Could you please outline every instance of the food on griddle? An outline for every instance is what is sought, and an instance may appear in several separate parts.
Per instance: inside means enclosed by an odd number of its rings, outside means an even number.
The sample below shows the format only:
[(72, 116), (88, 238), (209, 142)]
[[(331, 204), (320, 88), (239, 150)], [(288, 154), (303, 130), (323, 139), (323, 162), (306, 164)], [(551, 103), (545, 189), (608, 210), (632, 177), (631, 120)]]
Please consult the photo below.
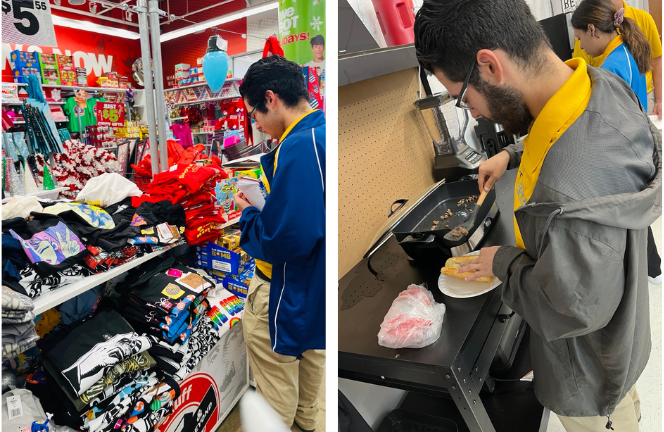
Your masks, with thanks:
[(459, 227), (454, 228), (450, 233), (452, 237), (456, 240), (460, 239), (463, 235), (464, 236), (468, 235), (468, 231), (465, 227), (461, 226), (457, 226)]
[[(459, 273), (458, 270), (459, 267), (477, 259), (478, 257), (474, 255), (469, 256), (465, 256), (455, 257), (450, 258), (446, 261), (445, 266), (441, 269), (441, 273), (447, 276), (463, 279), (468, 276), (472, 275), (475, 272), (467, 272)], [(494, 276), (490, 276), (488, 277), (482, 277), (475, 279), (475, 281), (488, 283), (492, 282)]]

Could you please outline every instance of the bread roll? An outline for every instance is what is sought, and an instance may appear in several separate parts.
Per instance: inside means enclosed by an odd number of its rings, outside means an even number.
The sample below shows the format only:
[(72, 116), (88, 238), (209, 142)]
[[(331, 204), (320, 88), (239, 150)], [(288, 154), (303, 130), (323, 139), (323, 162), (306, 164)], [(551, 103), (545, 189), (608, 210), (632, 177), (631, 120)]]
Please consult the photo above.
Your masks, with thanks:
[[(447, 276), (463, 279), (471, 275), (476, 272), (467, 272), (459, 273), (458, 270), (459, 267), (477, 259), (479, 257), (476, 255), (466, 256), (454, 257), (450, 258), (446, 261), (445, 266), (441, 269), (441, 273)], [(492, 282), (494, 276), (489, 276), (487, 277), (480, 277), (474, 280), (475, 281), (488, 283)]]

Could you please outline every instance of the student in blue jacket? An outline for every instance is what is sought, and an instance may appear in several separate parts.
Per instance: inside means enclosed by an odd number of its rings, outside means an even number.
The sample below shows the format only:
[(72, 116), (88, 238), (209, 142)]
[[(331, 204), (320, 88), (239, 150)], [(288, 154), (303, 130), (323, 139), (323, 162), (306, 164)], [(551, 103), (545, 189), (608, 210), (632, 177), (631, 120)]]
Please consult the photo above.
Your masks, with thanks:
[(318, 408), (318, 394), (324, 373), (325, 349), (325, 120), (323, 112), (310, 108), (306, 83), (300, 66), (279, 56), (271, 56), (258, 61), (249, 68), (239, 89), (248, 113), (261, 131), (280, 141), (276, 149), (261, 158), (264, 186), (268, 194), (262, 211), (252, 206), (241, 192), (235, 196), (237, 207), (243, 211), (239, 226), (242, 232), (240, 246), (256, 260), (256, 272), (249, 287), (243, 320), (243, 330), (257, 389), (290, 427), (295, 423), (304, 431), (314, 430)]
[[(575, 36), (580, 42), (580, 47), (597, 62), (600, 68), (611, 71), (620, 77), (630, 86), (637, 96), (644, 110), (647, 109), (647, 94), (646, 73), (651, 70), (652, 46), (635, 20), (625, 17), (625, 8), (617, 8), (611, 0), (584, 0), (579, 4), (572, 17), (571, 21)], [(649, 226), (647, 241), (648, 265), (648, 273), (649, 281), (654, 284), (662, 284), (661, 259), (656, 246), (651, 228)]]

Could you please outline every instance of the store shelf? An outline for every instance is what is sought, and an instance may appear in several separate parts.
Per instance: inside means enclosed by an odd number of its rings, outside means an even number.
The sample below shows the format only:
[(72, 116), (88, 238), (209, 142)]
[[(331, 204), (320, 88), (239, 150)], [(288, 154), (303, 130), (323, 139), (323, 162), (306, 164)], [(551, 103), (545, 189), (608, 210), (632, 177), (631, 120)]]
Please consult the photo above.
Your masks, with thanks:
[[(206, 82), (201, 82), (199, 83), (185, 86), (177, 87), (166, 89), (164, 90), (165, 92), (185, 89), (199, 87), (208, 85), (208, 83)], [(238, 82), (242, 80), (244, 78), (229, 78), (227, 79), (226, 79), (225, 83), (234, 82)]]
[(188, 116), (183, 116), (185, 117), (180, 117), (170, 118), (171, 121), (175, 121), (180, 120), (188, 119)]
[(223, 224), (221, 228), (226, 228), (236, 224), (239, 223), (240, 217), (236, 217), (236, 218), (230, 220)]
[(24, 121), (13, 121), (13, 124), (16, 125), (21, 125), (27, 123)]
[(64, 102), (57, 102), (53, 101), (51, 102), (47, 102), (47, 104), (52, 105), (64, 105), (67, 103), (63, 101)]
[(215, 98), (200, 100), (188, 102), (184, 102), (175, 104), (173, 104), (173, 106), (177, 106), (190, 105), (203, 103), (210, 102), (220, 101), (234, 99), (242, 97), (238, 95), (236, 96), (231, 96), (219, 98)]
[[(51, 190), (45, 190), (25, 195), (28, 196), (32, 196), (39, 197), (51, 194), (58, 192), (56, 193), (62, 192), (68, 190), (68, 188), (66, 187), (57, 187)], [(2, 203), (6, 203), (10, 201), (11, 197), (8, 197), (4, 199), (3, 198)]]
[(393, 73), (408, 69), (415, 68), (419, 66), (416, 55), (414, 45), (410, 44), (397, 47), (390, 47), (355, 53), (339, 56), (338, 61), (339, 72), (338, 79), (338, 85), (342, 86), (351, 84), (376, 77)]
[(22, 101), (19, 99), (8, 99), (2, 101), (2, 104), (7, 105), (22, 105)]
[(24, 87), (28, 85), (24, 83), (7, 82), (4, 82), (3, 80), (2, 84), (13, 84), (19, 87)]
[(221, 133), (224, 131), (214, 131), (210, 132), (192, 132), (192, 135), (206, 135), (208, 134), (213, 135), (217, 133), (217, 132)]
[(103, 283), (132, 269), (158, 256), (171, 249), (173, 247), (169, 247), (159, 251), (150, 253), (143, 256), (123, 265), (113, 268), (103, 273), (85, 277), (78, 282), (48, 292), (38, 297), (33, 300), (34, 306), (34, 315), (40, 314)]
[(78, 90), (83, 89), (87, 91), (95, 91), (113, 93), (125, 93), (130, 89), (116, 88), (92, 87), (74, 86), (52, 85), (42, 85), (43, 88), (59, 88), (67, 90)]

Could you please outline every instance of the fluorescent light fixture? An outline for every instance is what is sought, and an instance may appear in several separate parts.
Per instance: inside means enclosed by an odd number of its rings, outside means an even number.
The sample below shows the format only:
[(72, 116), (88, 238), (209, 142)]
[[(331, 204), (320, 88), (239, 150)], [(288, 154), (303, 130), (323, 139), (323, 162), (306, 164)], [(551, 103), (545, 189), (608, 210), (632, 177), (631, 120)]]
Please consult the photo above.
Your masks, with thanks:
[(247, 8), (213, 19), (196, 24), (174, 31), (165, 33), (160, 36), (160, 42), (163, 43), (170, 40), (217, 26), (243, 18), (261, 13), (278, 8), (278, 1), (271, 2)]
[(87, 31), (130, 39), (134, 39), (135, 40), (140, 39), (139, 33), (134, 32), (122, 29), (115, 28), (102, 25), (83, 20), (73, 19), (63, 17), (55, 15), (52, 15), (52, 20), (54, 25), (62, 26)]

